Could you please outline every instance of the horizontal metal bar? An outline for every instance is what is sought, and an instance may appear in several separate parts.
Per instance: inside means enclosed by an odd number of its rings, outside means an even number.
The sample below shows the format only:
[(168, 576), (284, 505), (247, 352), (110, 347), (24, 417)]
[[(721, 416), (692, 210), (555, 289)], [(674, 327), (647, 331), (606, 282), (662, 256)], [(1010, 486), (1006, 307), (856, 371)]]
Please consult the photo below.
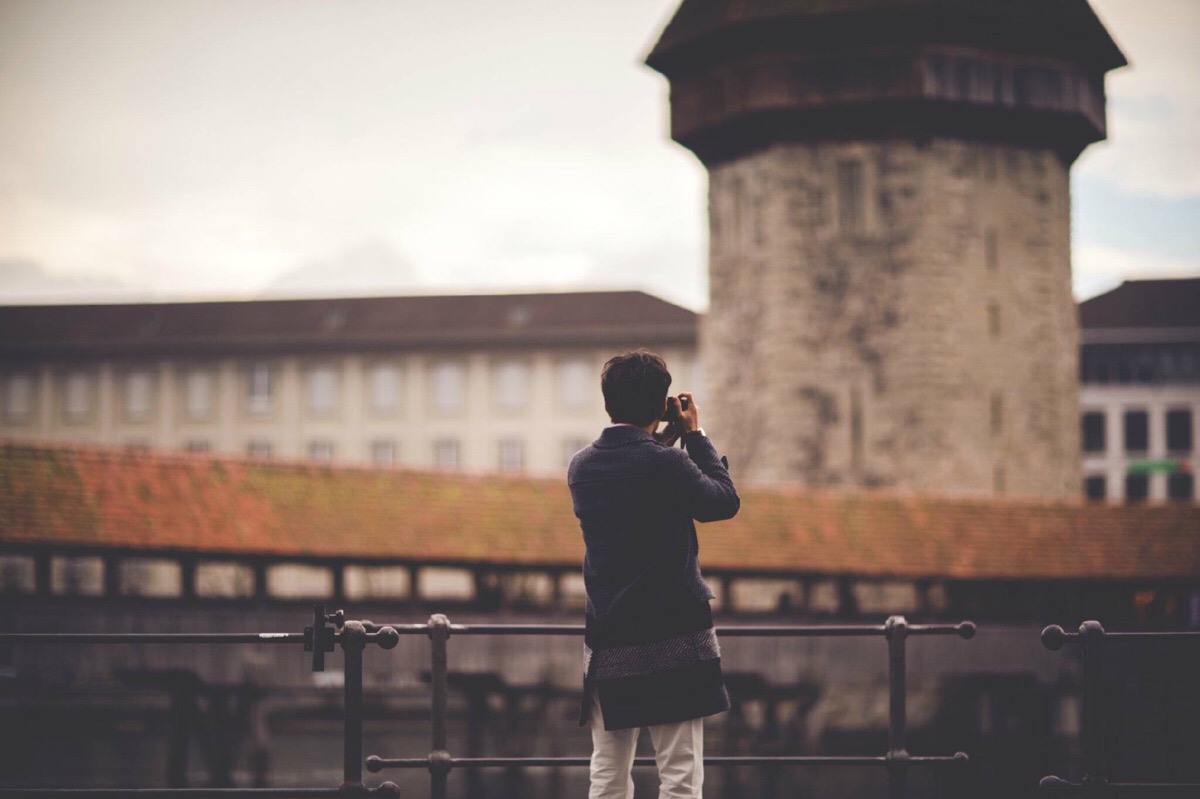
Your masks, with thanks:
[(85, 643), (108, 644), (221, 644), (305, 643), (304, 633), (12, 633), (0, 635), (0, 643), (17, 642), (60, 643), (81, 644)]
[[(1200, 631), (1128, 631), (1116, 632), (1104, 631), (1105, 638), (1133, 638), (1166, 639), (1200, 638)], [(1067, 633), (1068, 637), (1077, 639), (1080, 633)]]
[[(738, 625), (734, 626), (719, 626), (715, 628), (718, 635), (728, 637), (849, 637), (882, 635), (886, 633), (886, 625), (778, 625), (760, 626)], [(451, 635), (528, 635), (573, 636), (583, 635), (586, 628), (582, 625), (492, 624), (450, 624)], [(975, 625), (969, 621), (957, 624), (911, 625), (907, 628), (910, 635), (957, 635), (961, 637), (969, 637), (975, 633)], [(402, 635), (429, 635), (429, 624), (371, 624), (368, 629), (392, 628)]]
[[(305, 643), (304, 633), (2, 633), (0, 643), (135, 644), (230, 644)], [(852, 637), (882, 635), (886, 633), (885, 625), (777, 625), (757, 626), (717, 626), (716, 633), (726, 637)], [(580, 625), (497, 624), (451, 624), (451, 635), (496, 635), (577, 636), (585, 634), (585, 627)], [(907, 628), (910, 635), (956, 635), (967, 637), (974, 633), (974, 625), (968, 622), (957, 624), (931, 625), (912, 625)], [(400, 635), (429, 635), (429, 624), (372, 624), (368, 627), (376, 637), (387, 627)], [(1137, 633), (1111, 633), (1108, 635), (1141, 635)]]
[[(762, 766), (766, 765), (785, 766), (820, 765), (884, 765), (899, 761), (909, 763), (936, 763), (967, 762), (968, 756), (961, 752), (951, 756), (912, 756), (900, 759), (883, 756), (719, 756), (703, 758), (706, 766)], [(590, 757), (474, 757), (470, 758), (443, 758), (438, 761), (443, 767), (478, 768), (522, 766), (529, 767), (581, 767), (590, 765)], [(374, 773), (387, 769), (427, 769), (432, 761), (428, 758), (385, 758), (371, 756), (366, 759), (367, 770)], [(634, 766), (652, 766), (657, 763), (651, 756), (634, 759)]]
[(344, 795), (339, 788), (303, 788), (299, 789), (279, 788), (183, 788), (179, 789), (117, 788), (99, 788), (91, 789), (75, 788), (43, 789), (11, 788), (0, 790), (0, 799), (209, 799), (238, 799), (242, 797), (249, 799), (286, 799), (293, 796), (299, 799), (336, 799)]
[(1193, 799), (1200, 794), (1200, 783), (1123, 783), (1105, 782), (1101, 784), (1088, 785), (1071, 782), (1055, 776), (1042, 777), (1039, 783), (1039, 789), (1045, 793), (1072, 796), (1101, 796), (1118, 798), (1148, 796), (1157, 797), (1175, 797)]
[[(1135, 631), (1111, 632), (1098, 628), (1099, 633), (1104, 639), (1115, 638), (1135, 638), (1151, 640), (1176, 640), (1194, 638), (1200, 638), (1200, 631)], [(1049, 650), (1055, 651), (1061, 648), (1066, 642), (1078, 642), (1082, 635), (1078, 632), (1068, 632), (1059, 625), (1050, 625), (1043, 629), (1040, 636), (1044, 647)], [(1097, 624), (1094, 622), (1087, 622), (1084, 624)]]

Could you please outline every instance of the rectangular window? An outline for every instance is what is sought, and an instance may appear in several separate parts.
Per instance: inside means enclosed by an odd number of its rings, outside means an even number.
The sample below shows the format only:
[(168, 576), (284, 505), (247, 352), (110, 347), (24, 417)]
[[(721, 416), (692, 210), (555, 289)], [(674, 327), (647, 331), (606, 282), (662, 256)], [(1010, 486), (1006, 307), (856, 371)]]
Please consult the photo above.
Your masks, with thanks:
[(1124, 415), (1124, 449), (1128, 452), (1145, 452), (1148, 448), (1148, 416), (1146, 411), (1127, 411)]
[(207, 440), (201, 439), (188, 439), (184, 445), (184, 450), (189, 453), (200, 454), (209, 452), (211, 448), (210, 444)]
[(313, 565), (294, 563), (281, 563), (267, 567), (266, 582), (268, 594), (273, 597), (293, 599), (330, 597), (333, 592), (333, 574), (329, 568)]
[(1177, 472), (1168, 476), (1168, 499), (1175, 501), (1191, 501), (1194, 497), (1194, 475), (1189, 472)]
[(1125, 476), (1125, 496), (1126, 502), (1133, 503), (1143, 502), (1148, 499), (1149, 493), (1149, 479), (1147, 474), (1131, 474)]
[(329, 464), (333, 462), (334, 448), (334, 443), (328, 440), (316, 440), (310, 442), (308, 446), (308, 456), (311, 461), (321, 464)]
[(147, 371), (136, 371), (127, 374), (124, 383), (124, 414), (126, 419), (130, 421), (143, 421), (150, 418), (152, 406), (153, 376)]
[(251, 440), (247, 446), (247, 453), (249, 458), (257, 460), (270, 460), (273, 454), (273, 447), (270, 441), (261, 440)]
[(396, 445), (394, 441), (381, 439), (371, 442), (371, 460), (374, 465), (380, 467), (391, 467), (397, 464)]
[(34, 592), (36, 587), (36, 570), (33, 556), (13, 554), (0, 554), (0, 593), (13, 594), (29, 594)]
[(992, 184), (996, 181), (998, 174), (998, 159), (996, 150), (991, 147), (987, 147), (983, 155), (983, 172), (985, 181)]
[(990, 271), (994, 271), (998, 270), (998, 232), (993, 228), (988, 228), (985, 233), (985, 258), (986, 268)]
[(228, 598), (251, 597), (254, 592), (254, 573), (250, 566), (233, 562), (205, 561), (197, 564), (195, 572), (195, 584), (196, 594), (201, 597)]
[(87, 417), (90, 411), (91, 397), (91, 376), (84, 372), (77, 371), (69, 374), (66, 379), (64, 403), (64, 410), (67, 421), (80, 421)]
[(524, 467), (524, 447), (522, 441), (515, 439), (506, 439), (499, 442), (499, 471), (504, 472), (520, 472)]
[(1106, 448), (1106, 418), (1104, 412), (1096, 411), (1090, 411), (1082, 414), (1082, 448), (1085, 453), (1103, 453)]
[(990, 409), (991, 431), (993, 435), (998, 435), (1002, 432), (1003, 418), (1003, 407), (1002, 396), (998, 393), (994, 393), (991, 398)]
[(837, 163), (837, 190), (838, 220), (839, 228), (844, 232), (856, 232), (861, 230), (865, 223), (864, 204), (865, 188), (862, 162), (858, 160), (848, 160)]
[(60, 595), (76, 595), (97, 596), (103, 593), (104, 585), (104, 565), (100, 558), (95, 556), (56, 556), (51, 559), (51, 592)]
[(23, 423), (29, 420), (33, 412), (35, 383), (31, 375), (19, 374), (9, 375), (5, 383), (5, 401), (4, 412), (6, 420), (11, 423)]
[(179, 562), (158, 558), (131, 558), (121, 561), (118, 573), (119, 593), (126, 596), (153, 597), (178, 597), (182, 590), (182, 571)]
[(461, 410), (464, 402), (465, 384), (465, 370), (462, 364), (453, 362), (443, 362), (434, 367), (432, 373), (432, 381), (433, 403), (436, 410), (443, 412), (453, 412)]
[(258, 363), (251, 366), (248, 376), (248, 409), (251, 414), (262, 415), (271, 413), (273, 405), (273, 370), (269, 364)]
[(185, 380), (185, 397), (184, 401), (185, 413), (188, 419), (195, 421), (207, 419), (212, 411), (214, 387), (214, 377), (211, 371), (197, 369), (187, 373)]
[(370, 407), (373, 412), (383, 415), (395, 413), (399, 406), (400, 388), (400, 372), (398, 367), (392, 364), (380, 364), (372, 368), (369, 379)]
[(989, 335), (994, 338), (999, 337), (1001, 333), (1001, 324), (1000, 309), (999, 304), (993, 301), (988, 303), (987, 310), (987, 314)]
[(338, 384), (337, 374), (333, 366), (320, 366), (312, 369), (308, 375), (308, 404), (310, 412), (317, 415), (329, 415), (336, 409)]
[(472, 601), (475, 597), (475, 579), (471, 571), (464, 569), (441, 567), (422, 567), (417, 574), (417, 594), (422, 599), (432, 601)]
[(527, 402), (528, 368), (524, 363), (513, 361), (498, 364), (495, 373), (495, 393), (497, 405), (503, 410), (511, 411), (523, 409)]
[(344, 572), (345, 591), (348, 598), (356, 600), (373, 598), (400, 599), (407, 598), (410, 593), (410, 575), (408, 567), (398, 566), (384, 566), (380, 567), (362, 566), (346, 566)]
[(1166, 418), (1166, 435), (1168, 451), (1175, 453), (1190, 453), (1193, 448), (1193, 418), (1190, 409), (1175, 409), (1167, 411)]
[(447, 471), (457, 471), (460, 467), (460, 452), (459, 441), (452, 439), (443, 439), (434, 442), (434, 464), (437, 469)]
[(571, 360), (559, 365), (559, 399), (563, 408), (570, 409), (579, 409), (587, 406), (594, 390), (598, 390), (598, 379), (593, 378), (593, 373), (587, 362), (582, 360)]
[(1107, 487), (1106, 478), (1102, 475), (1087, 476), (1084, 480), (1084, 493), (1087, 500), (1092, 501), (1104, 501), (1107, 497)]

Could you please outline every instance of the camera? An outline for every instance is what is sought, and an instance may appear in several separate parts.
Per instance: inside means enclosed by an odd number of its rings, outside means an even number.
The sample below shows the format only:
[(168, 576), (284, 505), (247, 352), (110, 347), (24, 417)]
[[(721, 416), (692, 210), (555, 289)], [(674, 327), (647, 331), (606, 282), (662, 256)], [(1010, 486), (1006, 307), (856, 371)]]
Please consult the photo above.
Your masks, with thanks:
[(666, 410), (660, 421), (671, 422), (678, 420), (680, 410), (686, 411), (689, 406), (687, 397), (678, 397), (678, 405), (668, 401)]

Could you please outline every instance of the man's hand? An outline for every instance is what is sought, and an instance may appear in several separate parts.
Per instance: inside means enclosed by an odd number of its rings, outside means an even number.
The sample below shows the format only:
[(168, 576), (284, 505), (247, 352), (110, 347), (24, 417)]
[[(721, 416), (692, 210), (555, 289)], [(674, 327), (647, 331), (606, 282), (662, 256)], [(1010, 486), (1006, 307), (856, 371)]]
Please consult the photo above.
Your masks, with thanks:
[(679, 394), (679, 400), (673, 397), (669, 398), (669, 402), (673, 403), (677, 411), (680, 399), (686, 400), (687, 410), (679, 410), (674, 426), (678, 429), (677, 437), (687, 433), (700, 429), (698, 410), (694, 397), (691, 393), (684, 392)]
[(653, 434), (656, 440), (667, 446), (673, 446), (679, 439), (681, 434), (675, 421), (671, 421), (660, 431)]
[[(699, 429), (698, 411), (692, 393), (681, 393), (678, 398), (672, 396), (667, 398), (669, 409), (668, 416), (672, 419), (663, 430), (654, 434), (657, 440), (668, 446), (672, 446), (682, 435)], [(680, 410), (680, 399), (686, 399), (688, 406), (687, 410)]]

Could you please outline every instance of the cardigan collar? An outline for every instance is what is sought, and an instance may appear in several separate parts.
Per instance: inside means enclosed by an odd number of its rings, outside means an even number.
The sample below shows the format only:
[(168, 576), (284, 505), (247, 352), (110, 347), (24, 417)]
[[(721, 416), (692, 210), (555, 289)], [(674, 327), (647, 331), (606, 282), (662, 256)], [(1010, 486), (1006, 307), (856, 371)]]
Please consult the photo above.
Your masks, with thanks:
[(599, 448), (614, 448), (644, 441), (656, 441), (652, 434), (648, 433), (645, 429), (630, 425), (617, 425), (604, 428), (594, 445)]

